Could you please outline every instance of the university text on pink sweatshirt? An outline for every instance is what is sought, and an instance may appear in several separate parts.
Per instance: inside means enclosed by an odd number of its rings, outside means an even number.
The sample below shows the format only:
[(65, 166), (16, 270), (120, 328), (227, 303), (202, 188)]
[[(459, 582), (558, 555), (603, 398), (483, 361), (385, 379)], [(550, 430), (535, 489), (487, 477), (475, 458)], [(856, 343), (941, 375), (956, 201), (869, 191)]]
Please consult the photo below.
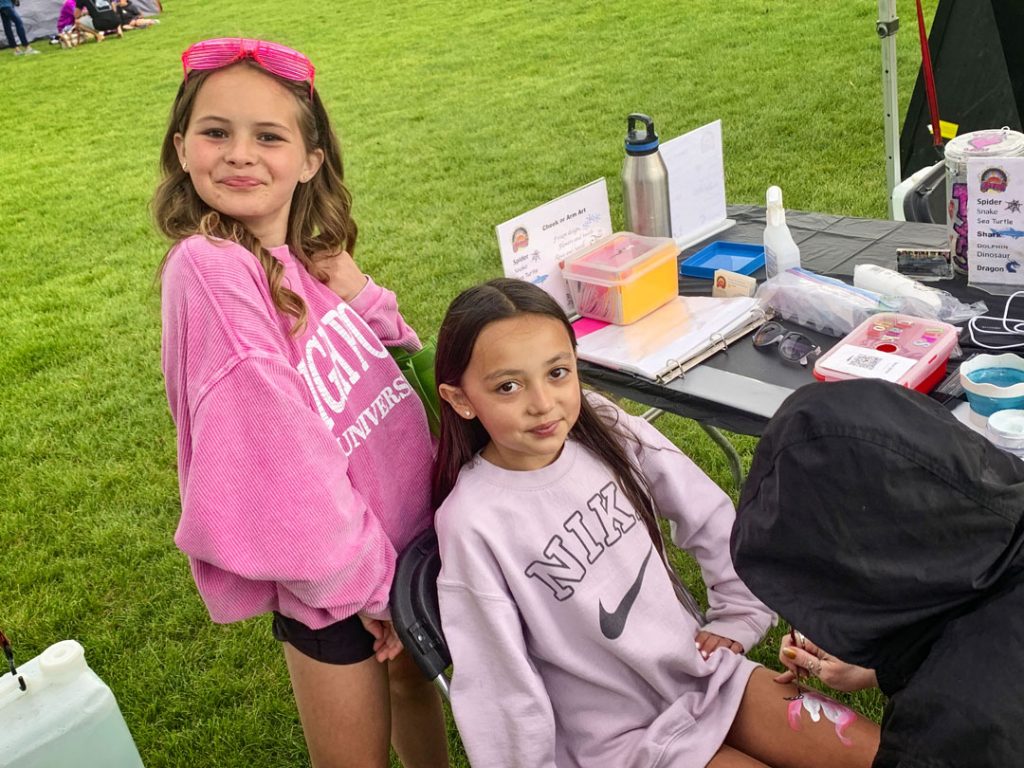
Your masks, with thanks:
[(394, 294), (370, 281), (350, 303), (343, 300), (309, 274), (285, 245), (270, 251), (285, 267), (284, 284), (304, 300), (309, 315), (304, 331), (292, 336), (293, 319), (274, 308), (264, 270), (253, 254), (237, 244), (194, 236), (175, 244), (162, 275), (162, 363), (171, 413), (178, 429), (178, 463), (182, 513), (174, 541), (188, 556), (196, 584), (214, 622), (232, 622), (276, 610), (316, 629), (359, 612), (385, 617), (396, 555), (430, 521), (429, 480), (433, 451), (422, 405), (390, 357), (387, 347), (419, 348), (418, 338), (400, 316)]

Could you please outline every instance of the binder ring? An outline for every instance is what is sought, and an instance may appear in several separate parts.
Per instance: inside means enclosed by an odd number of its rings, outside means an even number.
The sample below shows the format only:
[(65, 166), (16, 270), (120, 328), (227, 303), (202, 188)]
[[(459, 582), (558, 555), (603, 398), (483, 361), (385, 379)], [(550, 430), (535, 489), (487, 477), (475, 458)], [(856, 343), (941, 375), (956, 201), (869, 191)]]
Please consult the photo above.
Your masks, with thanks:
[(657, 381), (662, 384), (666, 383), (677, 378), (685, 378), (685, 373), (682, 362), (675, 358), (670, 358), (666, 360), (666, 369), (658, 376)]

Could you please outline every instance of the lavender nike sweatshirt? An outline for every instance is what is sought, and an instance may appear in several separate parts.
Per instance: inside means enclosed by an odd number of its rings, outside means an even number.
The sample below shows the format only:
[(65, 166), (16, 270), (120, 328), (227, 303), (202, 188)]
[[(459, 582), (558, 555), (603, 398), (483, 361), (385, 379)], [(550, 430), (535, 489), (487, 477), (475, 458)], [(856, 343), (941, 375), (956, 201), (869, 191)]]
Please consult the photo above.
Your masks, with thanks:
[[(455, 488), (435, 517), (443, 565), (438, 584), (443, 627), (453, 658), (452, 703), (458, 727), (473, 767), (703, 766), (715, 755), (732, 723), (754, 663), (723, 648), (704, 660), (694, 646), (699, 624), (677, 599), (670, 579), (645, 527), (606, 466), (571, 439), (553, 464), (536, 471), (504, 471), (478, 456), (462, 470)], [(728, 540), (735, 513), (729, 497), (651, 425), (590, 394), (599, 411), (625, 421), (641, 442), (632, 452), (648, 480), (661, 515), (670, 521), (675, 543), (697, 557), (708, 591), (707, 630), (752, 647), (772, 623), (775, 616), (742, 584), (731, 563)]]

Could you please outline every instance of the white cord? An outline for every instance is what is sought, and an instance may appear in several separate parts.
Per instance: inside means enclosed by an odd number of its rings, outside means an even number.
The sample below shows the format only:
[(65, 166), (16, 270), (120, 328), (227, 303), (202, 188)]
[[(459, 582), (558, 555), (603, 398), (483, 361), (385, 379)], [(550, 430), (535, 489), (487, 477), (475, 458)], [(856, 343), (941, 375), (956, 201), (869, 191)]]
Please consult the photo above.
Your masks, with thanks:
[[(980, 342), (975, 334), (996, 335), (1008, 335), (1024, 337), (1024, 320), (1009, 317), (1010, 305), (1015, 298), (1024, 296), (1024, 291), (1017, 291), (1010, 295), (1007, 300), (1002, 317), (982, 316), (971, 317), (968, 323), (968, 329), (973, 344), (982, 348), (995, 350), (1010, 349), (1024, 346), (1024, 338), (1018, 341), (1003, 345), (992, 345)], [(987, 328), (982, 326), (980, 321), (991, 321), (995, 327)]]

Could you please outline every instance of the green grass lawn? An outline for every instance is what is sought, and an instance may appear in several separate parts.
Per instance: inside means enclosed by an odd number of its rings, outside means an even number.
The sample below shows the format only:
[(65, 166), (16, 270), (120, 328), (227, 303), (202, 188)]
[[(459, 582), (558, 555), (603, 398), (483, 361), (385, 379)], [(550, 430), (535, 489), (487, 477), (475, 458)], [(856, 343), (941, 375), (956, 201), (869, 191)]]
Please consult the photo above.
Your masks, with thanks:
[[(649, 112), (666, 140), (719, 117), (723, 122), (728, 199), (735, 203), (759, 203), (770, 184), (781, 184), (789, 208), (876, 217), (887, 216), (882, 119), (881, 61), (874, 0), (653, 0), (635, 3), (536, 0), (378, 3), (167, 0), (161, 26), (69, 50), (37, 43), (43, 55), (19, 58), (0, 50), (4, 96), (0, 127), (0, 517), (0, 623), (25, 661), (59, 639), (79, 639), (93, 668), (113, 688), (147, 766), (296, 766), (307, 760), (282, 656), (264, 618), (226, 627), (211, 625), (173, 538), (179, 510), (174, 437), (159, 370), (159, 305), (153, 274), (168, 244), (155, 233), (148, 211), (164, 124), (181, 75), (179, 53), (193, 40), (216, 35), (265, 36), (304, 50), (317, 65), (317, 82), (345, 146), (347, 176), (361, 233), (356, 256), (365, 269), (398, 292), (408, 321), (430, 334), (456, 291), (502, 271), (493, 226), (601, 176), (607, 177), (614, 226), (623, 226), (619, 174), (626, 114)], [(725, 462), (701, 430), (669, 416), (659, 425), (725, 488), (730, 482)], [(912, 4), (907, 4), (899, 45), (901, 104), (906, 107), (918, 64)], [(874, 717), (881, 712), (877, 696), (862, 694), (852, 700)], [(776, 646), (771, 638), (754, 656), (773, 664)], [(454, 764), (466, 765), (452, 729)], [(756, 441), (737, 440), (746, 461)], [(679, 561), (691, 584), (697, 579), (691, 564)], [(938, 0), (924, 2), (929, 18)]]

